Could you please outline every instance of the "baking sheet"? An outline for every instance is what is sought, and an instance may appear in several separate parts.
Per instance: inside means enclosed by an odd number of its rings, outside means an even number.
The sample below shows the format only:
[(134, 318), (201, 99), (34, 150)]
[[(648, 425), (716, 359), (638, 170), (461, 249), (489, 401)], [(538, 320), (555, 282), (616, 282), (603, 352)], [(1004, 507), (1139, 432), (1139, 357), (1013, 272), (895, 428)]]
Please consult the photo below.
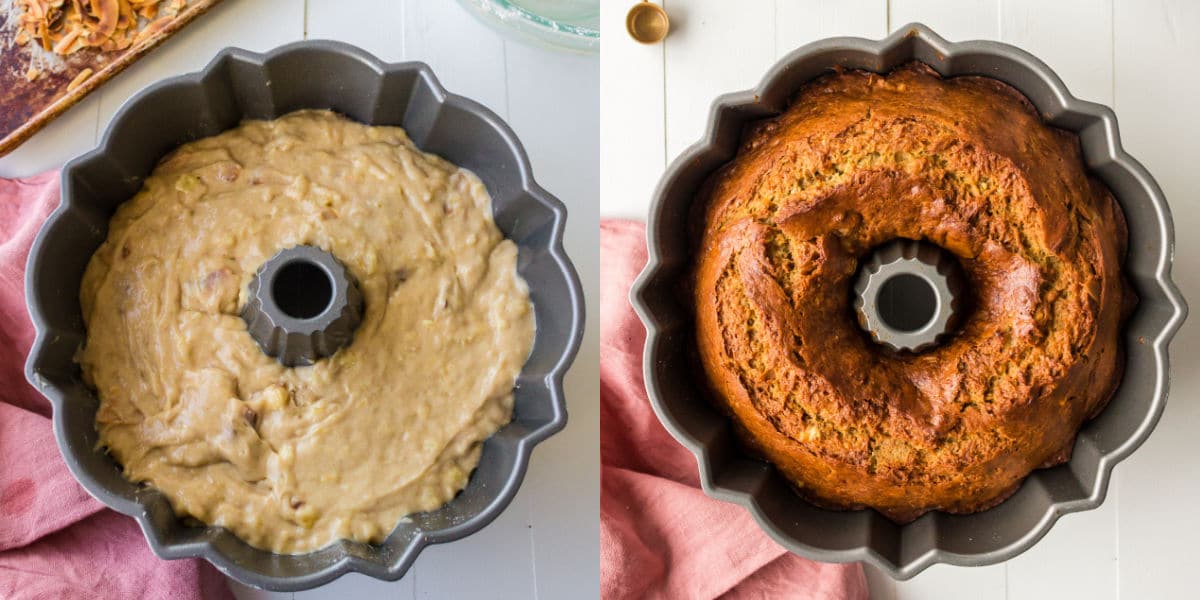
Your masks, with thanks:
[[(165, 24), (159, 30), (121, 51), (103, 52), (93, 48), (86, 48), (64, 57), (43, 50), (36, 39), (22, 45), (17, 43), (18, 21), (22, 11), (16, 0), (0, 0), (0, 156), (6, 155), (44, 126), (88, 94), (177, 32), (221, 0), (192, 0)], [(72, 89), (68, 89), (73, 80), (87, 69), (92, 69), (92, 74)], [(31, 82), (26, 75), (31, 67), (40, 71), (40, 75)]]

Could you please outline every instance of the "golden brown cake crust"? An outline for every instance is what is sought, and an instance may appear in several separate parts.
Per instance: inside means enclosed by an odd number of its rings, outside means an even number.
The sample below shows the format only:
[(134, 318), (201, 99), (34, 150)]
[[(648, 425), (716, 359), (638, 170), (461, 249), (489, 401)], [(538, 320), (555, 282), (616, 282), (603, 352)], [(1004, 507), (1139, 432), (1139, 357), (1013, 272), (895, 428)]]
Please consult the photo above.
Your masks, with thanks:
[[(817, 504), (837, 508), (871, 507), (901, 523), (934, 509), (958, 513), (981, 511), (1005, 499), (1033, 469), (1067, 461), (1079, 426), (1102, 409), (1121, 377), (1120, 323), (1134, 299), (1121, 277), (1127, 234), (1123, 215), (1107, 188), (1086, 174), (1076, 136), (1044, 124), (1020, 92), (996, 80), (978, 77), (942, 79), (924, 64), (914, 63), (884, 76), (860, 71), (835, 72), (804, 87), (784, 113), (749, 130), (736, 158), (710, 181), (694, 290), (700, 358), (718, 402), (732, 415), (744, 439)], [(918, 354), (889, 352), (870, 341), (853, 317), (849, 295), (859, 259), (881, 244), (897, 238), (928, 240), (958, 257), (969, 283), (971, 308), (957, 334), (940, 346)]]

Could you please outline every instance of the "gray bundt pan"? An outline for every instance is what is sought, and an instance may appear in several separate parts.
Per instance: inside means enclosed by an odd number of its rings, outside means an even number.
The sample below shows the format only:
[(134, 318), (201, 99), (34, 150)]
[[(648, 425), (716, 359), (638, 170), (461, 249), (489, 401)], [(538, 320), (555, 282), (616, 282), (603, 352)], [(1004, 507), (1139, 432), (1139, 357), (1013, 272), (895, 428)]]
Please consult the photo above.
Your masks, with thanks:
[[(644, 357), (645, 381), (651, 402), (665, 427), (697, 457), (702, 485), (710, 496), (745, 506), (768, 534), (792, 552), (827, 562), (865, 561), (899, 579), (908, 579), (933, 564), (984, 565), (1005, 561), (1034, 545), (1062, 514), (1096, 508), (1104, 499), (1111, 469), (1146, 440), (1165, 406), (1169, 381), (1167, 344), (1186, 316), (1186, 305), (1170, 277), (1174, 235), (1170, 212), (1162, 192), (1148, 172), (1121, 148), (1115, 115), (1109, 108), (1075, 98), (1043, 62), (1016, 47), (985, 41), (949, 43), (921, 24), (912, 24), (879, 41), (854, 38), (825, 39), (802, 47), (778, 62), (755, 89), (720, 97), (714, 104), (705, 137), (678, 157), (659, 182), (648, 220), (649, 263), (633, 287), (631, 299), (648, 331)], [(1124, 379), (1107, 409), (1081, 430), (1069, 464), (1033, 472), (1014, 496), (993, 509), (961, 517), (934, 511), (909, 524), (897, 525), (872, 510), (825, 511), (801, 500), (771, 465), (748, 457), (740, 447), (728, 419), (705, 401), (704, 379), (695, 361), (692, 312), (679, 290), (692, 265), (687, 223), (698, 189), (710, 175), (735, 155), (744, 124), (780, 113), (799, 87), (836, 66), (885, 72), (914, 59), (925, 62), (944, 76), (979, 75), (1000, 79), (1024, 92), (1051, 125), (1078, 132), (1088, 168), (1110, 187), (1126, 214), (1130, 235), (1126, 272), (1141, 299), (1123, 334), (1127, 357)]]
[[(99, 148), (68, 163), (62, 174), (62, 203), (40, 230), (29, 257), (26, 285), (27, 303), (38, 334), (26, 367), (28, 380), (52, 401), (57, 442), (73, 474), (88, 491), (107, 506), (137, 519), (153, 551), (162, 558), (202, 557), (233, 578), (250, 585), (276, 590), (298, 590), (318, 586), (352, 570), (385, 580), (399, 580), (426, 545), (459, 539), (484, 527), (508, 505), (521, 483), (533, 446), (566, 426), (562, 378), (575, 355), (583, 332), (584, 306), (578, 278), (562, 247), (566, 208), (534, 181), (527, 156), (512, 130), (490, 110), (471, 100), (446, 92), (426, 65), (414, 62), (387, 64), (347, 44), (320, 41), (290, 44), (263, 55), (232, 48), (219, 53), (203, 71), (166, 80), (137, 93), (112, 119)], [(161, 157), (182, 143), (221, 132), (248, 118), (272, 118), (300, 108), (328, 108), (366, 123), (404, 126), (417, 146), (474, 171), (492, 195), (495, 223), (519, 247), (518, 270), (529, 284), (537, 325), (535, 343), (516, 385), (514, 420), (486, 441), (480, 463), (463, 492), (441, 509), (411, 516), (378, 545), (340, 541), (318, 551), (300, 555), (278, 555), (252, 548), (222, 528), (191, 526), (176, 518), (162, 494), (127, 482), (108, 455), (95, 449), (97, 434), (93, 424), (98, 399), (82, 382), (73, 356), (85, 339), (78, 296), (80, 281), (87, 261), (106, 236), (108, 221), (117, 206), (132, 196)]]

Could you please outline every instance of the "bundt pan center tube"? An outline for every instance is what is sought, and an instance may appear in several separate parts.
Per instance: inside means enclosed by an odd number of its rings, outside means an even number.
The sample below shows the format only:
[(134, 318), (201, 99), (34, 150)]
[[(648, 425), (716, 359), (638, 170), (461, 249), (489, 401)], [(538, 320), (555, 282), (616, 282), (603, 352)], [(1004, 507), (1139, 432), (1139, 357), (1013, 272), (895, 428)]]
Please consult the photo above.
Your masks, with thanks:
[[(291, 44), (263, 54), (236, 49), (222, 50), (203, 71), (162, 81), (133, 96), (114, 117), (97, 149), (69, 162), (62, 172), (62, 201), (35, 238), (27, 266), (26, 297), (37, 335), (26, 366), (27, 379), (53, 403), (56, 438), (69, 468), (86, 490), (106, 505), (137, 520), (155, 554), (166, 559), (204, 557), (224, 573), (250, 586), (282, 591), (309, 589), (353, 571), (389, 581), (401, 578), (425, 546), (460, 539), (490, 523), (512, 500), (523, 478), (533, 447), (566, 425), (562, 380), (576, 353), (583, 333), (584, 307), (579, 280), (561, 245), (567, 209), (535, 182), (527, 156), (512, 130), (488, 108), (443, 89), (430, 69), (420, 62), (386, 64), (358, 48), (337, 42), (317, 41)], [(223, 528), (178, 518), (162, 492), (125, 480), (120, 466), (97, 445), (97, 395), (83, 381), (75, 356), (87, 338), (80, 303), (81, 279), (90, 258), (103, 243), (116, 208), (134, 196), (160, 160), (180, 145), (227, 131), (247, 119), (274, 119), (301, 109), (328, 109), (364, 124), (401, 126), (417, 147), (476, 174), (491, 198), (492, 219), (504, 237), (516, 244), (516, 272), (528, 285), (536, 329), (531, 350), (516, 380), (512, 420), (484, 442), (478, 465), (461, 492), (441, 508), (407, 515), (379, 545), (341, 540), (304, 554), (277, 554), (251, 546)], [(366, 308), (358, 284), (335, 255), (315, 246), (283, 247), (257, 269), (240, 313), (248, 332), (264, 351), (285, 365), (319, 364), (352, 341)], [(388, 479), (388, 471), (371, 475)]]
[(911, 240), (897, 240), (875, 251), (861, 268), (856, 280), (854, 304), (860, 325), (874, 341), (894, 351), (920, 352), (933, 346), (950, 335), (961, 318), (961, 312), (965, 290), (960, 269), (952, 256), (933, 245)]
[(338, 350), (351, 342), (363, 315), (363, 297), (353, 277), (331, 253), (311, 246), (297, 246), (279, 252), (262, 265), (249, 284), (249, 299), (241, 313), (250, 334), (266, 355), (274, 357), (285, 366), (310, 365), (319, 359), (331, 356)]
[[(664, 426), (697, 457), (702, 485), (708, 495), (745, 506), (768, 534), (792, 552), (826, 562), (868, 561), (898, 579), (908, 579), (933, 564), (984, 565), (1005, 561), (1034, 545), (1062, 514), (1095, 508), (1103, 501), (1111, 468), (1146, 440), (1164, 408), (1169, 380), (1167, 346), (1186, 316), (1186, 306), (1170, 276), (1174, 232), (1168, 205), (1150, 174), (1121, 148), (1114, 114), (1106, 107), (1074, 98), (1055, 74), (1038, 59), (1015, 47), (990, 41), (948, 42), (921, 24), (911, 24), (880, 41), (835, 37), (804, 46), (775, 64), (756, 89), (721, 96), (714, 104), (704, 139), (680, 154), (663, 175), (652, 202), (647, 227), (649, 262), (631, 290), (631, 301), (647, 329), (644, 359), (645, 380), (651, 403)], [(751, 125), (782, 114), (803, 86), (834, 70), (888, 74), (912, 62), (924, 63), (941, 77), (980, 76), (999, 80), (1024, 94), (1045, 124), (1077, 134), (1087, 174), (1106, 185), (1124, 214), (1131, 241), (1121, 269), (1137, 301), (1119, 333), (1124, 375), (1105, 408), (1078, 431), (1069, 462), (1033, 471), (1007, 499), (992, 508), (964, 515), (933, 510), (913, 519), (889, 519), (875, 510), (826, 510), (802, 499), (782, 472), (745, 449), (731, 419), (717, 405), (700, 360), (693, 286), (712, 286), (720, 260), (697, 274), (696, 226), (688, 227), (703, 213), (714, 175), (737, 155)], [(859, 271), (850, 274), (844, 304), (845, 314), (865, 330), (852, 332), (874, 340), (880, 352), (923, 356), (953, 342), (956, 329), (972, 317), (972, 288), (961, 280), (953, 257), (943, 257), (936, 245), (909, 238), (889, 244), (859, 255)], [(925, 298), (896, 313), (897, 288)], [(746, 258), (747, 269), (760, 264)]]

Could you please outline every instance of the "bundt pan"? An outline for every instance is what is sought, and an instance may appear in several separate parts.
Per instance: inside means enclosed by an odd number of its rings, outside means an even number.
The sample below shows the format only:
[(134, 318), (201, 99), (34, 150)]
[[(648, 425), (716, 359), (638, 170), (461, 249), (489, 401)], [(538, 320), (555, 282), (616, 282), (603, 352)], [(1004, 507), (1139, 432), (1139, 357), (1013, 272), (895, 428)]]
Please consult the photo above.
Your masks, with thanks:
[[(865, 561), (899, 579), (909, 579), (932, 564), (984, 565), (1005, 561), (1034, 545), (1062, 514), (1096, 508), (1104, 499), (1111, 469), (1146, 440), (1165, 406), (1169, 381), (1167, 344), (1186, 316), (1186, 306), (1170, 276), (1174, 234), (1170, 212), (1161, 191), (1147, 171), (1121, 148), (1114, 113), (1107, 107), (1076, 99), (1046, 65), (1025, 51), (1000, 43), (981, 41), (949, 43), (921, 24), (913, 24), (880, 41), (851, 38), (826, 39), (800, 48), (774, 65), (756, 89), (723, 96), (714, 103), (705, 137), (678, 157), (660, 181), (648, 219), (649, 263), (633, 287), (631, 299), (648, 331), (644, 357), (645, 380), (651, 402), (665, 427), (697, 457), (702, 484), (708, 495), (746, 507), (766, 532), (792, 552), (827, 562)], [(1070, 463), (1034, 472), (1011, 498), (990, 510), (963, 516), (933, 511), (906, 525), (898, 525), (872, 510), (838, 511), (822, 510), (800, 499), (771, 465), (749, 457), (740, 446), (729, 420), (705, 400), (704, 379), (694, 358), (693, 312), (678, 290), (692, 267), (687, 222), (703, 181), (735, 155), (745, 123), (779, 114), (801, 86), (837, 66), (884, 73), (913, 60), (923, 61), (944, 76), (979, 75), (1000, 79), (1025, 93), (1049, 124), (1079, 133), (1087, 167), (1114, 192), (1128, 219), (1130, 242), (1125, 271), (1140, 300), (1125, 329), (1126, 366), (1124, 378), (1107, 408), (1080, 431)]]
[[(562, 378), (575, 355), (583, 332), (584, 307), (578, 278), (562, 247), (566, 208), (534, 182), (527, 156), (512, 130), (491, 111), (471, 100), (445, 92), (427, 65), (415, 62), (386, 64), (354, 46), (330, 42), (303, 42), (260, 55), (235, 48), (222, 51), (203, 71), (167, 80), (147, 88), (128, 101), (111, 122), (99, 148), (68, 163), (62, 174), (62, 203), (39, 232), (29, 258), (26, 285), (28, 306), (38, 334), (26, 367), (28, 380), (52, 401), (57, 442), (73, 474), (88, 491), (106, 505), (137, 520), (156, 555), (165, 558), (203, 557), (232, 578), (250, 585), (275, 590), (298, 590), (318, 586), (352, 570), (385, 580), (399, 580), (426, 545), (456, 540), (483, 528), (508, 505), (521, 483), (533, 446), (566, 426)], [(496, 225), (519, 246), (518, 269), (529, 285), (537, 326), (533, 349), (517, 381), (514, 419), (485, 442), (480, 463), (464, 491), (441, 509), (413, 515), (397, 527), (380, 546), (341, 541), (309, 554), (279, 555), (250, 547), (222, 528), (195, 526), (179, 520), (161, 493), (128, 482), (107, 454), (96, 449), (96, 395), (82, 383), (73, 355), (86, 338), (79, 301), (80, 281), (89, 258), (105, 238), (108, 222), (116, 207), (134, 194), (161, 157), (180, 144), (232, 128), (244, 119), (270, 119), (300, 108), (328, 108), (365, 123), (404, 126), (416, 145), (475, 172), (491, 194)]]

